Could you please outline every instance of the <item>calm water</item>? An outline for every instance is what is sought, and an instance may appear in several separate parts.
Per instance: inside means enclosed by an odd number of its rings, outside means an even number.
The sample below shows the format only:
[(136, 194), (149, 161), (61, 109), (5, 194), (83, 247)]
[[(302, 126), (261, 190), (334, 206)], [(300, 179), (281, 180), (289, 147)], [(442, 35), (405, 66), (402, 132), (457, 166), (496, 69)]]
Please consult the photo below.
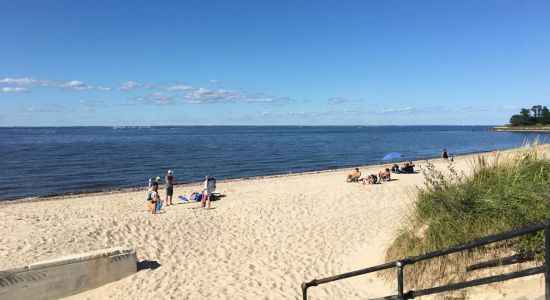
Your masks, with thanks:
[[(498, 149), (507, 149), (519, 146), (527, 139), (533, 140), (538, 134), (492, 132), (486, 131), (487, 126), (446, 126), (324, 127), (181, 127), (123, 128), (95, 127), (43, 128), (0, 128), (0, 153), (2, 160), (0, 167), (0, 200), (73, 192), (93, 191), (146, 186), (148, 178), (160, 175), (163, 179), (168, 169), (174, 169), (176, 183), (200, 181), (207, 174), (223, 179), (334, 168), (381, 162), (383, 156), (389, 152), (401, 152), (405, 159), (413, 160), (438, 156), (442, 148), (448, 148), (450, 153), (461, 154)], [(550, 136), (542, 134), (541, 140), (550, 142)]]

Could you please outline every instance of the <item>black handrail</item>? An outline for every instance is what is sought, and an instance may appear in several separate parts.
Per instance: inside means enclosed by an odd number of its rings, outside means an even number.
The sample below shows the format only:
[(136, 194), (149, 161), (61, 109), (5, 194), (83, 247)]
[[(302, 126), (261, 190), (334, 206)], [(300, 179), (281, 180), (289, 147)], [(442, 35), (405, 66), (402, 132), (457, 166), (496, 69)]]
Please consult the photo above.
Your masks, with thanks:
[[(380, 265), (320, 279), (315, 279), (309, 282), (302, 283), (301, 288), (302, 288), (303, 300), (307, 300), (307, 289), (321, 284), (379, 271), (395, 267), (397, 270), (397, 294), (376, 299), (395, 299), (397, 300), (410, 299), (421, 296), (439, 293), (497, 282), (543, 273), (545, 274), (545, 299), (550, 300), (550, 219), (542, 223), (489, 236), (460, 245), (427, 253)], [(544, 229), (545, 247), (545, 255), (544, 264), (538, 267), (463, 282), (451, 284), (415, 291), (403, 292), (403, 270), (406, 265), (410, 265), (418, 262), (466, 250), (509, 239), (529, 234), (535, 233)]]

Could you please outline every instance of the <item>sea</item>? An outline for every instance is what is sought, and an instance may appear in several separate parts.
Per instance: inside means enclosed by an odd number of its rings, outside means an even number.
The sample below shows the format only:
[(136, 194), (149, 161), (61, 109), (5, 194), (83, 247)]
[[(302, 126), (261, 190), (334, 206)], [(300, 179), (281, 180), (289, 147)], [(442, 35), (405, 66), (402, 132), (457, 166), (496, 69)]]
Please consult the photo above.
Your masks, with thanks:
[(361, 165), (383, 163), (384, 155), (391, 152), (402, 153), (402, 160), (418, 160), (439, 157), (444, 148), (456, 156), (477, 152), (509, 149), (521, 146), (527, 141), (534, 141), (538, 136), (542, 143), (550, 142), (550, 134), (488, 131), (492, 126), (163, 126), (154, 127), (0, 127), (0, 200), (13, 200), (23, 198), (146, 187), (150, 178), (161, 176), (163, 182), (168, 169), (174, 170), (175, 183), (199, 182), (207, 175), (220, 179), (230, 179), (350, 167)]

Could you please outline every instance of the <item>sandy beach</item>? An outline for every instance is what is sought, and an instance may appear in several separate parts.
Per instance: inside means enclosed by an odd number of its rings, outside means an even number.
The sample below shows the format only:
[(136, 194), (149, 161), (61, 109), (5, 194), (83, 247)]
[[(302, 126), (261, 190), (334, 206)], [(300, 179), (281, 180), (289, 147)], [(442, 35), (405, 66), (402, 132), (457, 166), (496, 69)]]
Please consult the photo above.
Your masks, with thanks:
[[(146, 190), (129, 192), (111, 192), (44, 199), (37, 201), (0, 202), (0, 267), (9, 268), (59, 256), (117, 246), (133, 247), (137, 250), (138, 260), (159, 263), (157, 268), (140, 270), (133, 276), (75, 296), (70, 299), (301, 299), (300, 283), (311, 279), (325, 277), (382, 263), (384, 251), (415, 197), (416, 186), (423, 186), (422, 173), (393, 175), (393, 181), (375, 185), (344, 182), (350, 170), (346, 169), (218, 182), (218, 191), (226, 195), (212, 204), (213, 209), (208, 211), (200, 208), (198, 203), (182, 204), (166, 207), (163, 213), (155, 216), (148, 213), (146, 205)], [(374, 276), (362, 276), (309, 289), (310, 299), (362, 299), (394, 294), (394, 288)], [(497, 286), (509, 295), (544, 288), (539, 276), (529, 279), (517, 280)], [(188, 197), (192, 192), (201, 190), (201, 184), (176, 185), (174, 194)], [(469, 173), (473, 155), (455, 157), (456, 169)], [(501, 299), (496, 288), (485, 289), (476, 299)], [(382, 170), (382, 166), (359, 166), (364, 176)], [(434, 165), (444, 170), (445, 164), (439, 159), (433, 159)], [(414, 161), (418, 168), (426, 162)], [(548, 153), (549, 147), (542, 147)]]

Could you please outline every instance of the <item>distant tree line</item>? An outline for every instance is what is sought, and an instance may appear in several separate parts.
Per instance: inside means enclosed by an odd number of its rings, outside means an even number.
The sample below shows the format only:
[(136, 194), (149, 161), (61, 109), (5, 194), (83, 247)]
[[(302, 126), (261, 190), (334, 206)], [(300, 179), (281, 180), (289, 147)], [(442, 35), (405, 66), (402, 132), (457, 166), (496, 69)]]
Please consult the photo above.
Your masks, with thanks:
[(537, 125), (550, 125), (550, 111), (547, 106), (535, 105), (530, 109), (522, 108), (519, 114), (513, 115), (510, 119), (510, 125), (514, 126)]

